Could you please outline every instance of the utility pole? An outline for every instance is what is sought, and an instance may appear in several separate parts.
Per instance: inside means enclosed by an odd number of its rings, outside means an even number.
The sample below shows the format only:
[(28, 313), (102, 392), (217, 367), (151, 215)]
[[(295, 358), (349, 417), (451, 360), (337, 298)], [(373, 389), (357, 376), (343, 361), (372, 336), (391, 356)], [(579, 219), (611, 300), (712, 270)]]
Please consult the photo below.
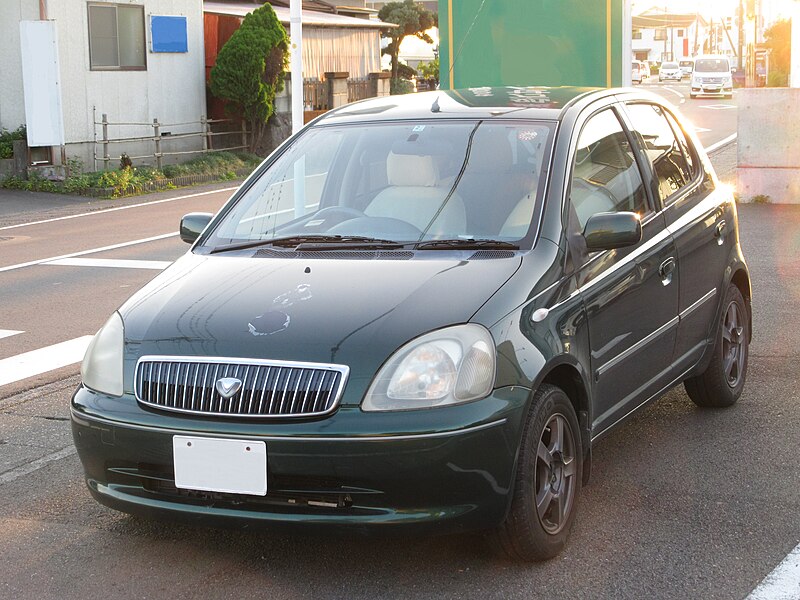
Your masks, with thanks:
[(744, 66), (743, 53), (743, 48), (745, 32), (744, 27), (744, 0), (740, 0), (737, 14), (738, 24), (737, 44), (738, 46), (738, 70), (740, 74)]
[(303, 100), (302, 37), (302, 0), (290, 0), (290, 34), (291, 50), (290, 63), (292, 103), (291, 109), (292, 117), (292, 134), (297, 133), (303, 126), (303, 108), (304, 104)]

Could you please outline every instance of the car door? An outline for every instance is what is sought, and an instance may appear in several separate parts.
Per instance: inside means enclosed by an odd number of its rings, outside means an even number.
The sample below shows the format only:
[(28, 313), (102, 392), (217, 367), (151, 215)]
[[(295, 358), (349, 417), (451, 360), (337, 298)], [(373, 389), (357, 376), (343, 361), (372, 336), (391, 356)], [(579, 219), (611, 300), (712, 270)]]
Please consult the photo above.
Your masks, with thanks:
[(663, 204), (666, 223), (676, 245), (680, 283), (679, 300), (679, 324), (673, 360), (676, 371), (684, 371), (699, 360), (709, 340), (716, 314), (723, 292), (722, 287), (727, 258), (733, 245), (734, 205), (723, 201), (722, 193), (714, 193), (714, 183), (704, 169), (696, 151), (674, 117), (666, 108), (650, 103), (627, 103), (625, 109), (633, 130), (643, 143), (655, 184), (654, 189)]
[[(675, 248), (663, 215), (653, 203), (630, 132), (625, 130), (614, 107), (591, 114), (580, 129), (571, 163), (568, 202), (571, 248), (577, 283), (587, 311), (591, 356), (593, 410), (592, 423), (593, 434), (598, 435), (655, 394), (669, 381), (671, 360), (677, 328), (678, 289)], [(581, 244), (583, 228), (593, 213), (629, 210), (641, 215), (643, 236), (639, 243), (631, 247), (588, 253)]]

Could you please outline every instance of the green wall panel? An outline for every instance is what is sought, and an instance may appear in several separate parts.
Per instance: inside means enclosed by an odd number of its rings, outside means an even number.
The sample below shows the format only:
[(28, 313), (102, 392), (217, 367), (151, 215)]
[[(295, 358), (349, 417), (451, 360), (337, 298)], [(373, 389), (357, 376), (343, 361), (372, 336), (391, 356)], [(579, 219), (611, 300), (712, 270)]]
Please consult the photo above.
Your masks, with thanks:
[[(558, 86), (567, 85), (600, 87), (621, 85), (623, 0), (439, 0), (441, 87), (447, 89), (483, 86), (520, 85)], [(451, 25), (454, 33), (451, 41)]]

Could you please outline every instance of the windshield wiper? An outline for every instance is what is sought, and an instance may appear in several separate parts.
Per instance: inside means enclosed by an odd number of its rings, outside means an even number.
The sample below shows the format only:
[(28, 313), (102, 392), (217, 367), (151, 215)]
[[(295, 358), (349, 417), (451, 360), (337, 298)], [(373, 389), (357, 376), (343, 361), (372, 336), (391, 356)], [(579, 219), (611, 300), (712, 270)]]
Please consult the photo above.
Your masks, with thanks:
[(320, 249), (324, 250), (370, 248), (399, 248), (403, 245), (391, 240), (360, 236), (326, 235), (297, 235), (218, 246), (210, 251), (211, 254), (216, 253), (254, 248), (262, 246), (291, 247), (301, 250), (311, 250)]
[(503, 241), (490, 239), (468, 239), (459, 238), (455, 239), (447, 239), (435, 240), (419, 243), (415, 248), (424, 250), (437, 249), (460, 249), (469, 250), (473, 249), (477, 250), (482, 249), (515, 250), (519, 249), (518, 245)]

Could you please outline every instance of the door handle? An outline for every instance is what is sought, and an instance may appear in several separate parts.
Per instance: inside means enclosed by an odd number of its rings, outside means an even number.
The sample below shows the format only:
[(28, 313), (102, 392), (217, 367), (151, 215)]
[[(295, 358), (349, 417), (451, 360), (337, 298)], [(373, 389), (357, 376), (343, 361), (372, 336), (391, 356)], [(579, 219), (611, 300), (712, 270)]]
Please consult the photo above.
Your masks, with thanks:
[(723, 234), (726, 227), (726, 221), (723, 219), (716, 224), (714, 231), (714, 237), (716, 238), (720, 238)]
[(659, 274), (662, 280), (662, 284), (665, 286), (670, 284), (672, 280), (672, 276), (674, 271), (676, 267), (676, 262), (674, 257), (670, 257), (662, 262), (659, 268)]

